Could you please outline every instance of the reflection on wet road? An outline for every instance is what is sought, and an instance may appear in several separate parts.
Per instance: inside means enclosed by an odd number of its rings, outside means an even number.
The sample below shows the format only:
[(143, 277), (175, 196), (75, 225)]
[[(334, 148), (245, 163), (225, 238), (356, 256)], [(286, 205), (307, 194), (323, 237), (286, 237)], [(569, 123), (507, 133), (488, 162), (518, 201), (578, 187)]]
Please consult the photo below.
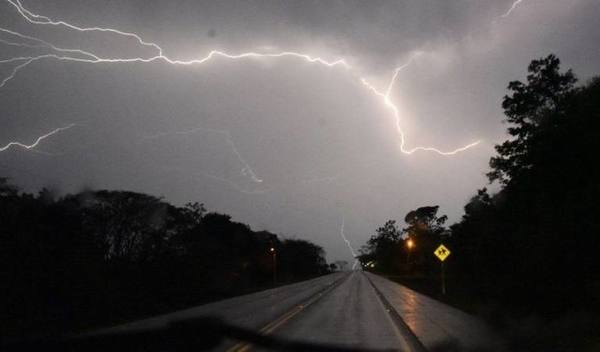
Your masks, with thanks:
[(319, 300), (285, 324), (273, 334), (282, 337), (309, 342), (334, 344), (344, 346), (374, 349), (393, 349), (406, 351), (410, 350), (403, 335), (379, 299), (364, 273), (360, 271), (355, 271), (347, 279)]
[(406, 287), (371, 273), (366, 273), (367, 276), (401, 317), (426, 348), (430, 349), (451, 344), (461, 350), (481, 350), (490, 351), (503, 350), (502, 342), (484, 322), (477, 318), (443, 303), (416, 292)]
[[(162, 328), (173, 322), (200, 317), (217, 317), (228, 323), (264, 334), (286, 339), (319, 344), (330, 344), (365, 349), (389, 349), (405, 351), (419, 351), (451, 346), (456, 350), (477, 350), (494, 351), (503, 349), (499, 339), (482, 321), (468, 314), (377, 275), (360, 271), (347, 273), (336, 273), (310, 280), (208, 304), (99, 331), (103, 332), (116, 333)], [(247, 351), (255, 347), (243, 341), (227, 340), (215, 350)]]

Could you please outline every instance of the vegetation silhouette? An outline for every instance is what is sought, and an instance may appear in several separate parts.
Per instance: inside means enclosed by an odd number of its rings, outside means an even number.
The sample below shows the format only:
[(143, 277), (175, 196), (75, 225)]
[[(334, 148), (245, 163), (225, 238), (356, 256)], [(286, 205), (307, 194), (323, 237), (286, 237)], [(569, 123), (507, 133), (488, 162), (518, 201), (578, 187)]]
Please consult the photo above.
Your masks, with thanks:
[[(58, 198), (45, 189), (34, 195), (21, 192), (4, 178), (0, 178), (0, 280), (4, 283), (0, 295), (0, 328), (3, 336), (19, 336), (42, 333), (55, 333), (113, 323), (172, 310), (266, 288), (273, 285), (273, 270), (276, 263), (278, 285), (329, 273), (329, 267), (324, 258), (325, 254), (320, 246), (301, 239), (285, 239), (266, 231), (255, 232), (247, 225), (233, 221), (229, 215), (207, 212), (202, 204), (191, 203), (179, 208), (151, 195), (124, 191), (87, 191)], [(274, 264), (271, 248), (278, 254)]]
[[(437, 207), (423, 207), (410, 212), (405, 219), (408, 227), (402, 231), (392, 230), (390, 221), (370, 239), (359, 258), (366, 268), (395, 276), (401, 275), (400, 281), (489, 319), (515, 343), (514, 350), (598, 350), (600, 346), (597, 329), (600, 324), (600, 262), (597, 257), (600, 250), (600, 166), (598, 154), (600, 150), (600, 77), (595, 77), (582, 86), (575, 86), (576, 79), (571, 70), (561, 73), (559, 60), (554, 54), (530, 62), (526, 82), (514, 81), (508, 84), (509, 93), (502, 102), (510, 139), (495, 147), (497, 154), (490, 159), (489, 182), (498, 182), (500, 190), (492, 195), (484, 187), (465, 205), (463, 218), (448, 229), (444, 228), (445, 217), (437, 218)], [(450, 289), (447, 298), (439, 294), (439, 264), (433, 255), (433, 247), (443, 241), (453, 252), (446, 262)], [(412, 248), (407, 245), (410, 238), (415, 242)], [(366, 264), (372, 261), (376, 263), (372, 269)]]

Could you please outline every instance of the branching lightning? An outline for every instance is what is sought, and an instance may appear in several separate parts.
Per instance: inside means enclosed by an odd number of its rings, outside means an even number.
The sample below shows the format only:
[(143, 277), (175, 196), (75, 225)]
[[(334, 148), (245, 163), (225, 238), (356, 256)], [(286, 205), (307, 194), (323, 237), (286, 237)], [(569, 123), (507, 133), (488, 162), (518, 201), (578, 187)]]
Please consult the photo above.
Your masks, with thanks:
[(175, 134), (176, 135), (183, 135), (192, 134), (201, 131), (205, 131), (222, 135), (224, 136), (226, 141), (230, 146), (232, 151), (236, 156), (238, 160), (243, 166), (241, 170), (241, 174), (250, 178), (253, 182), (262, 184), (263, 180), (257, 176), (257, 175), (246, 160), (242, 156), (233, 140), (231, 135), (229, 131), (202, 127), (197, 127), (192, 129), (183, 131), (169, 132), (164, 132), (150, 136), (145, 137), (144, 139), (150, 139), (157, 138), (162, 136)]
[(81, 27), (73, 25), (63, 21), (54, 21), (48, 17), (35, 14), (24, 7), (19, 0), (7, 0), (7, 2), (14, 6), (24, 19), (33, 24), (43, 24), (55, 26), (63, 26), (81, 32), (88, 32), (93, 31), (113, 33), (123, 36), (135, 38), (142, 46), (152, 47), (158, 51), (158, 55), (162, 57), (162, 48), (156, 44), (144, 41), (142, 38), (134, 33), (120, 31), (112, 28), (94, 27)]
[[(81, 27), (62, 21), (57, 21), (45, 16), (36, 14), (25, 8), (19, 0), (5, 0), (14, 7), (24, 20), (31, 24), (61, 27), (80, 32), (103, 32), (134, 39), (141, 46), (155, 51), (155, 56), (122, 58), (116, 57), (102, 57), (91, 52), (78, 49), (69, 49), (61, 48), (41, 39), (2, 28), (0, 31), (26, 41), (21, 43), (12, 41), (2, 40), (4, 44), (15, 46), (46, 48), (54, 52), (45, 54), (13, 57), (8, 59), (0, 60), (0, 64), (16, 63), (17, 64), (0, 83), (0, 89), (17, 75), (20, 70), (37, 61), (47, 59), (93, 64), (106, 63), (148, 63), (158, 61), (173, 65), (196, 65), (203, 64), (217, 57), (234, 60), (253, 58), (277, 58), (290, 57), (330, 67), (342, 67), (352, 72), (368, 90), (377, 96), (393, 114), (396, 129), (400, 139), (400, 151), (405, 154), (412, 154), (418, 151), (425, 151), (432, 152), (442, 155), (454, 155), (477, 145), (480, 140), (450, 151), (444, 151), (428, 146), (419, 146), (412, 148), (405, 148), (405, 135), (401, 127), (401, 119), (399, 110), (390, 97), (393, 86), (400, 72), (411, 63), (415, 56), (406, 64), (395, 69), (389, 84), (384, 93), (382, 93), (361, 76), (343, 58), (331, 61), (299, 52), (287, 51), (271, 53), (248, 52), (237, 54), (230, 54), (222, 51), (212, 50), (206, 56), (188, 60), (179, 60), (171, 58), (165, 55), (163, 50), (158, 44), (144, 40), (137, 34), (104, 27)], [(242, 171), (256, 182), (262, 182), (247, 164)], [(238, 158), (242, 159), (239, 154), (233, 146)]]
[[(74, 48), (63, 48), (42, 39), (0, 27), (0, 32), (3, 36), (0, 40), (0, 44), (12, 47), (28, 49), (27, 53), (44, 51), (40, 54), (27, 54), (6, 58), (0, 58), (0, 65), (13, 65), (4, 78), (0, 77), (0, 88), (4, 87), (17, 76), (21, 70), (38, 61), (47, 60), (93, 64), (137, 64), (160, 62), (170, 65), (201, 65), (218, 58), (232, 60), (240, 60), (266, 58), (291, 58), (332, 68), (343, 68), (353, 76), (391, 112), (395, 129), (399, 138), (399, 149), (404, 154), (412, 154), (419, 151), (436, 153), (443, 156), (451, 156), (467, 150), (479, 144), (478, 140), (453, 150), (441, 150), (431, 146), (418, 146), (410, 148), (406, 146), (406, 136), (401, 125), (401, 114), (397, 105), (392, 99), (393, 88), (401, 72), (417, 59), (420, 53), (414, 53), (406, 63), (395, 68), (385, 89), (381, 89), (369, 83), (367, 79), (344, 59), (328, 60), (321, 57), (293, 51), (284, 51), (276, 53), (262, 52), (246, 52), (233, 54), (217, 50), (210, 51), (204, 56), (188, 60), (180, 60), (167, 56), (158, 44), (144, 39), (138, 34), (105, 27), (83, 27), (60, 20), (56, 20), (34, 13), (23, 6), (20, 0), (6, 0), (26, 22), (32, 25), (60, 27), (81, 33), (98, 32), (130, 39), (148, 52), (149, 56), (127, 57), (105, 57), (90, 51)], [(202, 130), (222, 134), (242, 166), (241, 171), (242, 175), (249, 177), (253, 182), (259, 184), (263, 183), (241, 154), (228, 131), (203, 128), (198, 127), (192, 130), (159, 134), (145, 138), (155, 138), (168, 134), (187, 134)], [(45, 139), (76, 125), (71, 124), (64, 127), (57, 128), (39, 137), (30, 145), (19, 142), (11, 142), (0, 148), (0, 152), (16, 147), (38, 152), (35, 148)], [(269, 188), (250, 191), (242, 188), (231, 180), (201, 171), (198, 175), (227, 184), (237, 191), (247, 194), (262, 194), (273, 190)], [(357, 254), (345, 234), (345, 220), (343, 216), (339, 234), (355, 259)], [(331, 182), (337, 180), (338, 176), (331, 176), (306, 180), (302, 183)], [(501, 18), (506, 18), (516, 9), (523, 0), (516, 0)], [(359, 260), (355, 260), (352, 269), (356, 268)]]
[(417, 151), (425, 151), (434, 152), (444, 156), (455, 155), (479, 144), (481, 141), (478, 140), (467, 145), (450, 151), (442, 151), (433, 147), (425, 147), (421, 146), (410, 149), (405, 149), (405, 134), (401, 127), (401, 120), (398, 107), (391, 100), (390, 96), (394, 84), (400, 72), (411, 64), (417, 56), (421, 54), (420, 52), (416, 52), (410, 59), (408, 62), (396, 68), (388, 86), (384, 93), (381, 92), (371, 84), (364, 78), (360, 78), (362, 84), (368, 88), (373, 93), (382, 99), (386, 107), (391, 110), (395, 119), (395, 126), (400, 138), (400, 149), (403, 154), (412, 154)]
[(507, 12), (500, 16), (501, 18), (505, 18), (509, 16), (517, 7), (523, 0), (517, 0), (513, 2), (513, 3)]
[[(229, 131), (209, 128), (205, 127), (197, 127), (187, 130), (167, 132), (162, 132), (151, 135), (142, 136), (142, 141), (155, 139), (172, 135), (189, 135), (204, 131), (217, 134), (224, 136), (225, 140), (231, 147), (232, 151), (237, 157), (240, 163), (243, 167), (241, 170), (241, 174), (250, 178), (255, 184), (261, 184), (264, 182), (257, 175), (247, 162), (241, 155)], [(230, 179), (222, 177), (206, 172), (196, 172), (197, 175), (211, 179), (227, 185), (236, 191), (248, 195), (259, 195), (269, 193), (277, 188), (273, 186), (266, 188), (262, 187), (258, 189), (249, 190), (242, 187)], [(338, 174), (333, 176), (322, 176), (301, 180), (299, 181), (299, 185), (311, 185), (317, 183), (330, 183), (338, 180), (340, 177)]]
[(0, 152), (5, 151), (12, 147), (20, 147), (26, 149), (32, 149), (39, 145), (43, 140), (55, 134), (68, 129), (76, 125), (74, 124), (69, 124), (68, 126), (62, 127), (57, 128), (37, 138), (33, 143), (28, 145), (20, 142), (11, 142), (4, 146), (0, 148)]
[(226, 184), (230, 186), (234, 190), (247, 195), (256, 195), (265, 194), (271, 190), (271, 188), (263, 189), (248, 190), (241, 187), (237, 184), (231, 180), (223, 177), (204, 172), (198, 172), (197, 175), (201, 176), (218, 181)]

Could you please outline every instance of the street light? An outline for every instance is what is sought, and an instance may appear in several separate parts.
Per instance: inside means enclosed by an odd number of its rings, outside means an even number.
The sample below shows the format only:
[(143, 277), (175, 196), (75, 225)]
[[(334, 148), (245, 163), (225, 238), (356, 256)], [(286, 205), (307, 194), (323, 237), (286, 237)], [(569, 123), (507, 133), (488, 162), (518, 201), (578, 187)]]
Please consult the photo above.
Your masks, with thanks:
[(277, 285), (276, 284), (276, 277), (277, 261), (276, 257), (277, 255), (276, 251), (273, 245), (269, 249), (270, 253), (272, 254), (273, 268), (273, 286)]
[(411, 263), (410, 262), (410, 255), (411, 251), (415, 245), (414, 241), (410, 238), (407, 239), (406, 244), (408, 249), (407, 252), (407, 264)]

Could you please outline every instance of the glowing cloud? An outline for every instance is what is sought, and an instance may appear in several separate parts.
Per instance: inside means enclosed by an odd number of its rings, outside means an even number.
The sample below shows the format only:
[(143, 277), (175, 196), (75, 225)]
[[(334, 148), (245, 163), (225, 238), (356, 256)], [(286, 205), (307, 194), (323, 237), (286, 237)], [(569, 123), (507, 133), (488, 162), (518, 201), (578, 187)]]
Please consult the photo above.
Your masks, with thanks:
[[(211, 51), (205, 56), (189, 60), (179, 60), (171, 58), (165, 55), (163, 50), (158, 44), (144, 40), (137, 34), (104, 27), (81, 27), (62, 21), (57, 21), (45, 16), (36, 14), (25, 8), (19, 0), (7, 0), (27, 22), (37, 25), (59, 26), (72, 30), (82, 32), (104, 32), (134, 39), (141, 46), (155, 51), (155, 55), (148, 57), (101, 57), (91, 52), (78, 49), (70, 49), (60, 48), (46, 41), (2, 28), (0, 31), (36, 44), (21, 43), (9, 41), (1, 41), (5, 44), (15, 46), (34, 47), (45, 47), (55, 52), (38, 55), (13, 57), (5, 60), (0, 60), (0, 64), (17, 63), (7, 77), (0, 81), (0, 88), (4, 87), (22, 69), (34, 62), (45, 59), (95, 64), (106, 63), (148, 63), (158, 61), (173, 65), (192, 65), (203, 64), (217, 57), (233, 60), (255, 58), (277, 58), (290, 57), (330, 67), (342, 67), (350, 71), (372, 93), (379, 97), (384, 105), (392, 112), (395, 123), (395, 127), (400, 139), (400, 151), (405, 154), (412, 154), (418, 151), (432, 152), (446, 156), (457, 154), (477, 145), (481, 141), (476, 141), (453, 150), (444, 151), (431, 146), (419, 146), (411, 148), (406, 147), (405, 135), (401, 127), (399, 110), (390, 97), (391, 90), (400, 72), (413, 61), (417, 55), (413, 56), (407, 63), (395, 69), (384, 94), (370, 84), (343, 59), (329, 60), (320, 57), (292, 51), (285, 51), (277, 53), (269, 53), (249, 52), (233, 54), (215, 50)], [(251, 178), (255, 182), (262, 182), (247, 164), (241, 172)], [(234, 145), (232, 146), (237, 155), (241, 158)], [(520, 2), (519, 0), (513, 6)]]

